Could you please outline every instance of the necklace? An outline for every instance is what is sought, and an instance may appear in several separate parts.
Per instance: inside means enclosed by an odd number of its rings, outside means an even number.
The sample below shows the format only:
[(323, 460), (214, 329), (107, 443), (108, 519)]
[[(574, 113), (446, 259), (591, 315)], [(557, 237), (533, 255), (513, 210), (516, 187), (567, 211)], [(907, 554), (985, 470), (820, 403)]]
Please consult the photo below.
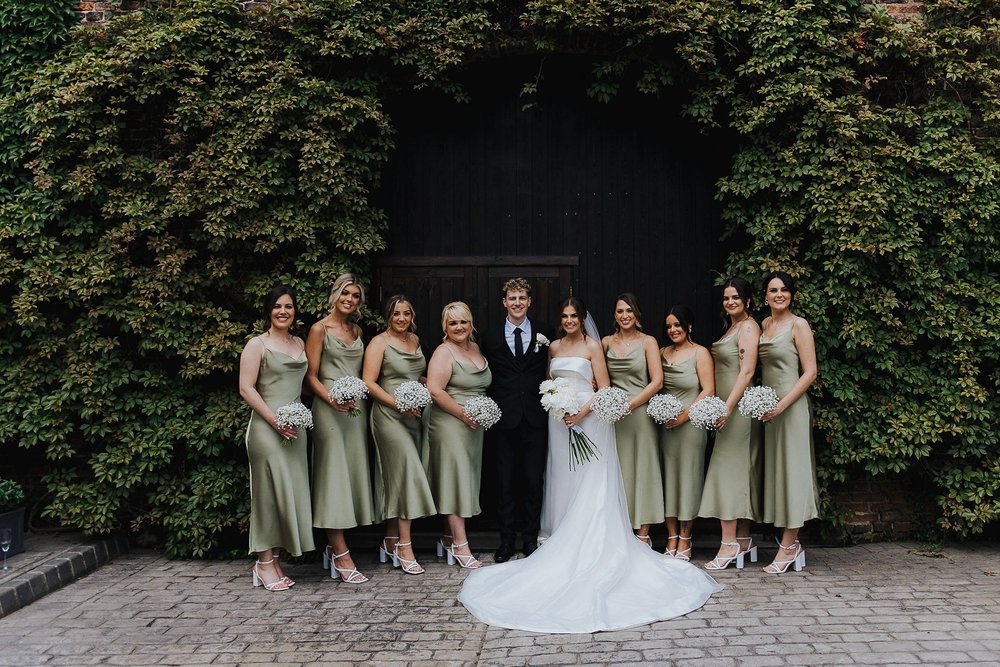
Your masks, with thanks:
[(641, 340), (643, 334), (638, 334), (629, 338), (624, 337), (620, 331), (615, 334), (620, 343), (624, 345), (627, 349), (632, 347), (635, 343)]
[[(292, 341), (292, 337), (290, 333), (287, 333), (284, 338), (284, 342), (289, 345)], [(273, 337), (278, 338), (272, 334), (270, 329), (265, 333), (269, 337)]]

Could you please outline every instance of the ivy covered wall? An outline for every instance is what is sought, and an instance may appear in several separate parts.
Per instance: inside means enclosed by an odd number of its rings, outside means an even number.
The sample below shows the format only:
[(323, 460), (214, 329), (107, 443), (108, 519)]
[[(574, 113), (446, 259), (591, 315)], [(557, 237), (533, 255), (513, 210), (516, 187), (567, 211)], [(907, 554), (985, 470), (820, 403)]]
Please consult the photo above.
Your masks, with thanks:
[[(976, 534), (996, 520), (1000, 509), (1000, 398), (999, 188), (1000, 66), (998, 2), (983, 0), (928, 2), (921, 20), (901, 22), (858, 1), (752, 0), (743, 3), (540, 0), (536, 2), (287, 0), (253, 12), (225, 0), (154, 2), (109, 22), (27, 40), (45, 53), (21, 77), (3, 83), (0, 116), (0, 443), (46, 475), (36, 492), (50, 518), (94, 532), (145, 526), (162, 534), (172, 555), (207, 555), (244, 527), (248, 504), (242, 435), (247, 414), (235, 390), (235, 359), (245, 339), (259, 327), (258, 296), (279, 278), (299, 287), (306, 316), (319, 315), (329, 278), (348, 267), (365, 273), (390, 221), (370, 202), (393, 146), (393, 122), (381, 106), (388, 93), (434, 85), (462, 99), (450, 76), (470, 62), (509, 53), (571, 54), (592, 62), (591, 95), (608, 100), (626, 85), (654, 96), (685, 90), (685, 113), (709, 132), (723, 126), (740, 138), (732, 168), (716, 189), (738, 249), (719, 270), (756, 278), (779, 266), (802, 278), (800, 311), (814, 326), (822, 371), (815, 395), (822, 481), (830, 489), (847, 478), (903, 474), (929, 490), (936, 510), (929, 524), (955, 535)], [(526, 98), (545, 80), (526, 82)]]

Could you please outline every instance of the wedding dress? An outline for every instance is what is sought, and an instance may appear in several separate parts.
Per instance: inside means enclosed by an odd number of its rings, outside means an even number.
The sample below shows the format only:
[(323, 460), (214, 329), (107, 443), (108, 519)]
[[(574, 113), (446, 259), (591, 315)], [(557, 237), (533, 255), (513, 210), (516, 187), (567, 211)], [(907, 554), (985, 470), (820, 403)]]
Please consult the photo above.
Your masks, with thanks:
[[(542, 525), (552, 533), (530, 557), (477, 569), (468, 576), (458, 598), (475, 617), (490, 625), (545, 633), (578, 633), (622, 629), (680, 616), (701, 607), (720, 586), (700, 568), (652, 550), (632, 535), (616, 450), (614, 428), (591, 413), (577, 424), (601, 451), (599, 457), (570, 470), (567, 427), (559, 420), (549, 419), (549, 451)], [(578, 357), (557, 357), (551, 360), (550, 376), (569, 378), (584, 403), (592, 396), (593, 372), (589, 360)]]

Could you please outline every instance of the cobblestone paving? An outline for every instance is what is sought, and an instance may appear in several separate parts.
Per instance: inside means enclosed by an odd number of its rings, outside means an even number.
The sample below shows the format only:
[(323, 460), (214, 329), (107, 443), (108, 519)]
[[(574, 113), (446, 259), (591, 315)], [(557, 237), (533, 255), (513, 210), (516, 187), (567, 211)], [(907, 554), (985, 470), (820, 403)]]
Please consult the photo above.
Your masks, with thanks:
[[(1000, 664), (1000, 545), (951, 546), (936, 554), (924, 554), (914, 544), (877, 544), (840, 549), (810, 548), (805, 572), (777, 577), (762, 573), (757, 565), (739, 573), (731, 569), (717, 577), (727, 587), (703, 608), (684, 617), (624, 631), (579, 635), (546, 635), (490, 628), (474, 620), (454, 599), (466, 573), (418, 552), (428, 572), (415, 578), (359, 557), (359, 565), (373, 580), (359, 587), (326, 579), (317, 563), (286, 567), (299, 584), (291, 591), (276, 594), (250, 587), (249, 562), (176, 562), (142, 551), (124, 556), (0, 621), (0, 665), (128, 665), (379, 664), (452, 665), (675, 664), (686, 667), (739, 665), (918, 664)], [(695, 553), (699, 565), (713, 554)], [(762, 562), (771, 559), (772, 550), (762, 552)]]

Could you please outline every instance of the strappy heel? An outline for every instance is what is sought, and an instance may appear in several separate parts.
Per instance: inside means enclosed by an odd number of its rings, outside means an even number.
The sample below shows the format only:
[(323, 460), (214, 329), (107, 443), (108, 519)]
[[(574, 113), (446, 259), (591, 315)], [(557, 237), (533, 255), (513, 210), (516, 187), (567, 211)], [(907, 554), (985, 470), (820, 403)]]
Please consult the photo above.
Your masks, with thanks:
[(791, 545), (786, 546), (779, 543), (780, 549), (793, 552), (793, 556), (791, 559), (781, 560), (776, 559), (769, 565), (763, 568), (763, 572), (774, 574), (784, 574), (791, 565), (796, 572), (801, 571), (805, 566), (805, 551), (801, 546), (797, 539)]
[(649, 547), (652, 548), (652, 542), (651, 537), (647, 534), (635, 534), (635, 537)]
[[(664, 554), (669, 556), (676, 557), (677, 549), (671, 550), (668, 545), (665, 549)], [(667, 538), (669, 546), (670, 540), (680, 539), (680, 535), (671, 535)]]
[(330, 565), (330, 576), (334, 579), (341, 579), (344, 583), (355, 584), (365, 583), (369, 580), (366, 576), (359, 572), (356, 567), (352, 568), (340, 568), (335, 564), (336, 559), (341, 558), (350, 554), (349, 549), (341, 554), (333, 554), (329, 561)]
[[(379, 563), (388, 563), (393, 557), (394, 550), (387, 547), (387, 540), (394, 540), (398, 543), (399, 538), (388, 536), (383, 538), (382, 542), (378, 550)], [(393, 567), (399, 567), (397, 566), (393, 560)]]
[(744, 552), (740, 550), (738, 542), (728, 542), (722, 541), (720, 545), (726, 547), (737, 547), (737, 553), (731, 556), (727, 557), (716, 556), (713, 560), (704, 565), (704, 569), (712, 571), (720, 571), (726, 569), (735, 562), (737, 569), (744, 569)]
[(458, 554), (453, 550), (457, 547), (461, 547), (468, 546), (468, 541), (458, 544), (454, 544), (447, 548), (447, 564), (452, 565), (458, 563), (460, 567), (467, 569), (477, 569), (483, 564), (471, 554)]
[[(446, 556), (447, 551), (450, 546), (453, 539), (453, 536), (449, 534), (442, 534), (442, 537), (437, 541), (436, 550), (436, 554), (438, 558), (442, 558)], [(446, 539), (449, 543), (448, 547), (443, 543)]]
[(746, 549), (742, 549), (742, 544), (740, 550), (742, 555), (749, 555), (749, 559), (751, 563), (756, 563), (758, 560), (758, 553), (757, 546), (753, 544), (753, 539), (751, 535), (746, 537), (736, 537), (737, 543), (741, 540), (749, 540), (750, 542)]
[[(691, 558), (692, 546), (689, 545), (686, 549), (680, 549), (678, 544), (678, 548), (674, 556), (676, 558), (680, 560), (686, 561), (690, 561)], [(692, 537), (677, 536), (679, 541), (686, 541), (691, 543)]]
[(400, 567), (406, 574), (417, 575), (424, 573), (424, 570), (415, 559), (408, 559), (398, 554), (398, 549), (402, 546), (411, 546), (411, 542), (404, 543), (398, 542), (392, 553), (393, 563), (393, 567)]
[(290, 588), (287, 578), (283, 577), (272, 583), (266, 583), (260, 575), (258, 571), (258, 566), (270, 564), (274, 562), (274, 557), (270, 560), (266, 561), (256, 561), (252, 569), (252, 583), (253, 587), (259, 587), (263, 586), (267, 591), (284, 591)]
[[(288, 583), (289, 588), (294, 586), (297, 583), (287, 576), (284, 575), (280, 578)], [(280, 557), (279, 554), (275, 553), (272, 558), (273, 560), (280, 561)]]

